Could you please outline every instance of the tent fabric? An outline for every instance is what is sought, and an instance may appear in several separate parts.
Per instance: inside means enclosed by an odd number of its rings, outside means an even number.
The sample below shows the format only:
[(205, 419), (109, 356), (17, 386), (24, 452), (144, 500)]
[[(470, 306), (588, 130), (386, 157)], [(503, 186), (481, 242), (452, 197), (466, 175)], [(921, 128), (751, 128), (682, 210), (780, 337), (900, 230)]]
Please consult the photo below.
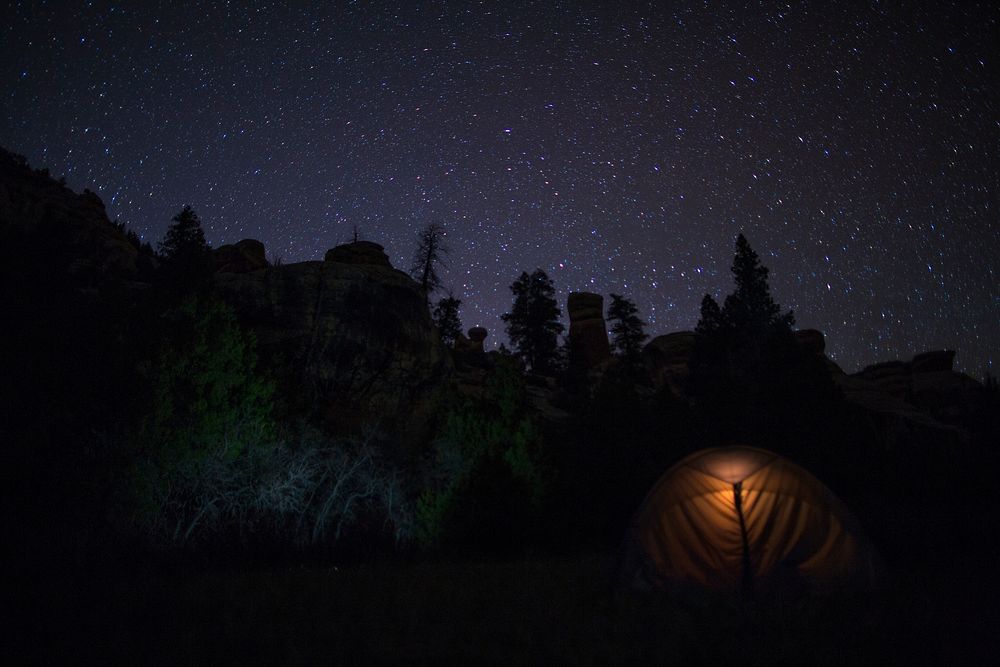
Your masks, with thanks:
[[(656, 482), (637, 513), (632, 526), (632, 538), (647, 569), (645, 576), (654, 586), (662, 588), (675, 584), (689, 584), (716, 589), (740, 589), (746, 575), (755, 583), (791, 576), (819, 586), (844, 584), (859, 577), (871, 576), (870, 552), (856, 523), (842, 503), (817, 479), (800, 467), (773, 453), (747, 446), (706, 449), (691, 455), (674, 465)], [(741, 501), (738, 509), (735, 493), (739, 492)], [(749, 573), (745, 571), (748, 555)]]

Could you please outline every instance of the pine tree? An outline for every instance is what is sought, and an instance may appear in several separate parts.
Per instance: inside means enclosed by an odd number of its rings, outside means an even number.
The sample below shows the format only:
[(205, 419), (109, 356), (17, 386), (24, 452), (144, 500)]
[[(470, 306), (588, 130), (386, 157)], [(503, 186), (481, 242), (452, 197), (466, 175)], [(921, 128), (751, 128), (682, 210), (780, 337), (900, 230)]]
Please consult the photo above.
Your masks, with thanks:
[(707, 419), (727, 437), (757, 437), (765, 433), (773, 435), (788, 424), (795, 405), (804, 405), (809, 396), (826, 390), (821, 386), (824, 379), (829, 384), (825, 369), (820, 370), (820, 377), (802, 365), (791, 329), (794, 319), (791, 311), (784, 312), (772, 297), (768, 283), (768, 272), (743, 235), (739, 235), (731, 269), (737, 289), (726, 297), (721, 308), (709, 294), (705, 296), (701, 305), (701, 316), (696, 328), (694, 350), (691, 362), (691, 388)]
[(461, 322), (458, 312), (462, 301), (450, 295), (439, 300), (432, 313), (432, 318), (439, 331), (442, 341), (451, 348), (461, 333)]
[(713, 334), (718, 332), (722, 329), (724, 325), (722, 313), (718, 304), (711, 295), (706, 294), (703, 298), (700, 310), (700, 318), (696, 326), (696, 334), (700, 335)]
[(208, 248), (200, 220), (195, 211), (189, 205), (185, 205), (181, 212), (173, 217), (173, 223), (168, 229), (163, 241), (159, 245), (159, 252), (164, 259), (169, 261), (205, 253)]
[(533, 372), (545, 374), (554, 371), (558, 358), (558, 336), (565, 330), (559, 319), (561, 312), (554, 297), (555, 289), (552, 281), (542, 269), (537, 269), (531, 275), (525, 272), (511, 285), (514, 301), (511, 312), (503, 314), (501, 318), (506, 324), (507, 334), (518, 356), (522, 358)]
[(186, 205), (181, 212), (174, 216), (173, 223), (168, 229), (163, 241), (159, 245), (159, 253), (163, 261), (163, 269), (168, 283), (183, 292), (203, 286), (211, 275), (212, 269), (211, 249), (206, 240), (200, 219), (192, 208)]
[(737, 237), (736, 250), (731, 268), (737, 289), (725, 298), (722, 309), (710, 295), (705, 295), (701, 305), (701, 316), (695, 330), (701, 339), (728, 338), (730, 346), (734, 345), (745, 348), (759, 347), (765, 340), (777, 334), (789, 334), (794, 323), (793, 311), (782, 313), (780, 305), (776, 303), (771, 295), (768, 280), (769, 270), (760, 263), (759, 257), (742, 234)]
[(722, 311), (723, 319), (729, 326), (759, 333), (767, 331), (789, 330), (794, 323), (794, 316), (791, 310), (781, 314), (781, 307), (772, 299), (768, 282), (769, 270), (761, 264), (757, 253), (752, 249), (744, 236), (739, 234), (736, 244), (736, 251), (731, 269), (735, 279), (736, 291), (726, 298)]
[(448, 254), (449, 250), (444, 240), (445, 232), (444, 227), (437, 223), (430, 223), (420, 234), (418, 238), (418, 245), (410, 272), (411, 276), (419, 283), (423, 292), (428, 300), (431, 294), (441, 287), (441, 280), (437, 272), (438, 266), (445, 266), (444, 257)]
[(645, 324), (638, 316), (638, 310), (634, 302), (620, 295), (610, 294), (612, 301), (608, 309), (608, 321), (611, 326), (612, 344), (617, 354), (629, 363), (635, 364), (640, 357), (643, 342), (649, 337), (644, 331)]

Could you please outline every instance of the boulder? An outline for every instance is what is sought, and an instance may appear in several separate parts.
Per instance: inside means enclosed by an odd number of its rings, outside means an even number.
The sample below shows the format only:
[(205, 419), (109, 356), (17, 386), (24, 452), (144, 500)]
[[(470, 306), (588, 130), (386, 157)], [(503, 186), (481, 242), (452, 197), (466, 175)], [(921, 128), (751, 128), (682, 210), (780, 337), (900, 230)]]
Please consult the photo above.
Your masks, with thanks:
[(370, 241), (357, 241), (336, 246), (328, 251), (325, 256), (324, 261), (346, 264), (377, 266), (388, 268), (392, 268), (389, 259), (381, 245)]
[(217, 273), (246, 273), (265, 268), (269, 265), (265, 255), (265, 248), (262, 242), (254, 239), (244, 239), (233, 245), (223, 245), (214, 250), (213, 257)]
[(825, 350), (825, 338), (823, 333), (815, 329), (802, 329), (794, 332), (796, 343), (805, 351), (817, 354), (824, 354)]
[(682, 331), (659, 336), (651, 340), (643, 349), (642, 357), (644, 365), (655, 387), (659, 389), (666, 387), (678, 397), (684, 394), (690, 372), (690, 359), (694, 349), (695, 333), (691, 331)]
[(476, 327), (473, 327), (468, 330), (468, 338), (470, 341), (478, 346), (479, 351), (484, 351), (484, 342), (488, 335), (488, 330), (480, 326)]
[(603, 297), (597, 294), (582, 292), (573, 292), (568, 295), (567, 309), (570, 321), (569, 334), (570, 352), (571, 360), (585, 369), (592, 369), (611, 358), (610, 350), (603, 310)]
[(469, 329), (467, 336), (459, 334), (455, 344), (455, 350), (462, 353), (481, 354), (485, 353), (484, 342), (488, 334), (487, 330), (482, 327), (474, 327)]

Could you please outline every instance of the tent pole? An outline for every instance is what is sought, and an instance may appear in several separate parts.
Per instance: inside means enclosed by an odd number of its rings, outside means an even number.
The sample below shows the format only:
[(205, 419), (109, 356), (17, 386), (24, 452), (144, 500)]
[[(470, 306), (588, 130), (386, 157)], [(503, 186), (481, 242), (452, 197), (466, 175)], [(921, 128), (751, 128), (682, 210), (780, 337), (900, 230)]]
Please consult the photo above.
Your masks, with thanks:
[(734, 498), (736, 511), (739, 521), (740, 530), (742, 545), (742, 590), (745, 596), (750, 597), (753, 591), (753, 576), (749, 543), (743, 511), (742, 500), (742, 481), (733, 484)]

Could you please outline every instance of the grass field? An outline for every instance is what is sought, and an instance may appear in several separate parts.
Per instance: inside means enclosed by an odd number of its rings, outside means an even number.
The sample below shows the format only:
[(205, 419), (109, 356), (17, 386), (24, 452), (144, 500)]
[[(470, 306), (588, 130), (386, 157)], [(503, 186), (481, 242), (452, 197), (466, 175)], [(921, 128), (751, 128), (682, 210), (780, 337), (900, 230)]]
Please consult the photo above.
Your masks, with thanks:
[(973, 559), (932, 562), (891, 570), (882, 590), (841, 598), (760, 599), (748, 604), (730, 596), (677, 599), (622, 590), (612, 584), (613, 557), (603, 553), (568, 558), (540, 557), (491, 562), (389, 562), (345, 568), (300, 568), (186, 572), (167, 569), (106, 570), (69, 578), (53, 576), (24, 610), (32, 640), (25, 646), (49, 664), (93, 663), (174, 664), (234, 663), (305, 664), (643, 664), (979, 664), (997, 649), (998, 617), (992, 564)]

